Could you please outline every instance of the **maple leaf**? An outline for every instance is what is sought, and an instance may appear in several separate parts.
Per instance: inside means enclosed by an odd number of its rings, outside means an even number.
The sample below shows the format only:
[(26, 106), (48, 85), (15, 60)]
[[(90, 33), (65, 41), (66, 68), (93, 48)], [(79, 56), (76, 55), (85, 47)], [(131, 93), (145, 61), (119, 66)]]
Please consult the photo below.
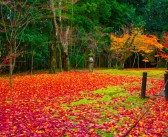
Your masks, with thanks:
[[(141, 77), (135, 76), (127, 76), (111, 75), (103, 73), (74, 72), (73, 72), (64, 72), (57, 74), (52, 74), (52, 75), (43, 73), (30, 76), (27, 75), (23, 76), (14, 76), (14, 85), (13, 90), (9, 88), (8, 78), (0, 78), (0, 99), (1, 97), (0, 106), (0, 135), (7, 136), (95, 136), (108, 135), (123, 136), (143, 113), (150, 103), (153, 103), (150, 113), (141, 121), (144, 124), (139, 124), (131, 133), (132, 136), (138, 136), (142, 134), (151, 136), (154, 135), (166, 134), (166, 129), (167, 123), (166, 123), (168, 107), (164, 100), (158, 99), (155, 103), (152, 99), (147, 101), (139, 99), (139, 93), (141, 86)], [(157, 80), (149, 78), (147, 83), (152, 85), (147, 90), (147, 94), (153, 95), (162, 88), (164, 84), (163, 80)], [(153, 130), (154, 128), (158, 128), (158, 130)], [(150, 117), (152, 121), (148, 121)]]

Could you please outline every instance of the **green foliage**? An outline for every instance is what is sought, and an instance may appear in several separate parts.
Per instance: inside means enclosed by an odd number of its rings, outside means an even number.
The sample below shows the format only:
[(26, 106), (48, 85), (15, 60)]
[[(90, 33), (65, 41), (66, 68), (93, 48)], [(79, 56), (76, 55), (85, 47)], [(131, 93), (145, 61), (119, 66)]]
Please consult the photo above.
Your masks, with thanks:
[(163, 52), (168, 53), (168, 49), (164, 47), (162, 49)]
[[(124, 0), (87, 0), (77, 1), (73, 5), (71, 0), (62, 1), (62, 9), (58, 8), (58, 1), (55, 1), (56, 9), (56, 19), (58, 26), (62, 25), (64, 31), (67, 25), (70, 26), (70, 34), (68, 38), (69, 50), (69, 60), (72, 67), (86, 67), (89, 51), (92, 50), (94, 54), (95, 60), (95, 66), (106, 67), (108, 63), (109, 59), (109, 55), (113, 56), (109, 49), (110, 45), (110, 41), (109, 34), (113, 32), (113, 33), (117, 35), (122, 34), (125, 28), (130, 32), (131, 28), (134, 27), (144, 28), (145, 32), (149, 33), (162, 34), (162, 32), (168, 30), (167, 19), (168, 12), (167, 8), (168, 2), (167, 0), (154, 1), (136, 0), (132, 1)], [(13, 18), (17, 18), (21, 17), (23, 22), (27, 19), (31, 19), (29, 23), (17, 37), (16, 41), (20, 46), (19, 50), (26, 54), (17, 57), (18, 61), (15, 65), (24, 65), (18, 62), (26, 62), (23, 67), (15, 67), (20, 71), (26, 70), (30, 69), (31, 65), (31, 59), (33, 51), (34, 53), (34, 63), (35, 69), (44, 69), (48, 68), (50, 60), (50, 52), (48, 48), (54, 38), (53, 35), (53, 28), (51, 16), (51, 9), (45, 7), (49, 7), (49, 1), (39, 0), (40, 1), (27, 0), (27, 8), (22, 8), (18, 4), (18, 7), (15, 13), (10, 4), (8, 8), (1, 4), (2, 9), (6, 24), (10, 24), (9, 17)], [(5, 57), (8, 53), (8, 42), (3, 27), (2, 14), (0, 17), (0, 23), (1, 27), (0, 36), (1, 41), (0, 44), (0, 48), (1, 54)], [(7, 25), (8, 30), (7, 35), (10, 36), (12, 30), (12, 26)], [(121, 63), (116, 65), (117, 70), (122, 68)], [(115, 68), (115, 61), (119, 61), (115, 58), (112, 62)], [(62, 24), (60, 24), (59, 19), (60, 15), (62, 19)], [(17, 30), (21, 30), (19, 24)], [(29, 13), (24, 16), (23, 17), (24, 13)], [(163, 51), (167, 52), (164, 48)], [(10, 14), (10, 8), (12, 9)], [(149, 58), (152, 59), (151, 55)]]
[(2, 45), (0, 43), (0, 52), (2, 49)]
[(145, 26), (146, 30), (146, 32), (151, 33), (160, 33), (164, 31), (168, 31), (168, 23), (167, 25), (168, 19), (168, 12), (167, 8), (168, 2), (167, 0), (162, 0), (158, 1), (154, 0), (153, 1), (149, 1), (147, 5), (146, 4), (147, 9), (145, 14), (144, 15), (145, 20), (146, 24)]
[(88, 55), (89, 57), (93, 57), (94, 56), (93, 52), (90, 52)]
[(119, 66), (116, 62), (116, 65), (113, 67), (118, 70), (123, 70), (124, 69), (120, 64)]
[(76, 68), (80, 67), (78, 68), (84, 67), (85, 62), (86, 58), (84, 55), (80, 54), (77, 54), (73, 53), (75, 54), (71, 54), (69, 55), (69, 59), (71, 66), (72, 67), (76, 67), (74, 68), (78, 67)]

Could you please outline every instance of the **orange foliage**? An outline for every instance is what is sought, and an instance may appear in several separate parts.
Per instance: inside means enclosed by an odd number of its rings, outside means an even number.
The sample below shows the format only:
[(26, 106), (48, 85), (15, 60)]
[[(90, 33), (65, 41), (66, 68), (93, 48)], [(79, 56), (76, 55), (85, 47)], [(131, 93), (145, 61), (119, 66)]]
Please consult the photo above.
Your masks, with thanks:
[(130, 46), (132, 44), (128, 44), (130, 43), (130, 35), (128, 34), (124, 34), (123, 37), (116, 37), (116, 36), (111, 34), (110, 37), (112, 40), (112, 42), (111, 51), (112, 49), (115, 53), (115, 57), (120, 64), (120, 67), (121, 65), (123, 69), (124, 68), (124, 64), (127, 58), (131, 55)]
[[(130, 56), (133, 54), (130, 52), (134, 52), (142, 54), (144, 57), (144, 62), (149, 62), (149, 60), (147, 56), (146, 58), (147, 54), (148, 54), (157, 50), (162, 50), (163, 46), (163, 45), (158, 42), (158, 38), (154, 35), (145, 35), (140, 32), (136, 30), (130, 35), (128, 34), (123, 35), (123, 37), (116, 37), (115, 35), (111, 34), (110, 37), (112, 39), (111, 48), (115, 53), (120, 54), (121, 57), (119, 58), (125, 58), (125, 60)], [(150, 61), (154, 61), (155, 56), (151, 57), (150, 56)]]
[(129, 34), (124, 34), (123, 37), (116, 37), (115, 35), (111, 34), (110, 37), (112, 40), (112, 45), (111, 50), (121, 50), (124, 46), (125, 42), (127, 41), (130, 36)]
[[(117, 37), (111, 34), (110, 37), (112, 40), (112, 45), (111, 50), (115, 50), (124, 48), (124, 45), (126, 41), (130, 38), (130, 44), (129, 42), (130, 45), (129, 46), (130, 48), (126, 50), (130, 50), (133, 51), (133, 48), (137, 49), (136, 50), (136, 52), (144, 51), (145, 53), (149, 53), (153, 51), (154, 49), (159, 48), (157, 49), (162, 49), (163, 45), (158, 42), (158, 38), (154, 35), (148, 35), (150, 36), (139, 34), (135, 34), (133, 33), (132, 35), (126, 34), (122, 37)], [(131, 43), (132, 40), (133, 43)]]
[(134, 41), (133, 44), (136, 48), (137, 50), (137, 52), (144, 51), (145, 53), (149, 53), (152, 52), (157, 48), (158, 49), (162, 49), (163, 45), (162, 47), (162, 44), (158, 43), (158, 39), (155, 35), (151, 35), (147, 36), (148, 35), (142, 35), (140, 34), (136, 36)]

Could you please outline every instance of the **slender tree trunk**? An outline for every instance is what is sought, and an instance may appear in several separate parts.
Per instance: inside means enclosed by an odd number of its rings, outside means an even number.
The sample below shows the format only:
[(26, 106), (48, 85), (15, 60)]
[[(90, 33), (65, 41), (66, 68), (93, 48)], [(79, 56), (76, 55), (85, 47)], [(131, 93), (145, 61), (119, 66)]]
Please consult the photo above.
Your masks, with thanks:
[(124, 64), (125, 66), (124, 62), (126, 62), (125, 61), (121, 62), (121, 69), (124, 69)]
[(13, 62), (11, 57), (10, 57), (12, 53), (12, 47), (10, 43), (10, 47), (9, 60), (9, 72), (10, 84), (10, 88), (14, 87), (13, 86), (13, 81), (12, 77), (13, 73)]
[(134, 55), (134, 59), (133, 63), (132, 68), (134, 68), (136, 57), (136, 53), (134, 53), (135, 57)]
[(10, 58), (10, 88), (14, 87), (13, 86), (13, 81), (12, 77), (13, 73), (12, 68), (13, 70), (12, 63), (12, 58)]
[(139, 54), (137, 53), (138, 60), (137, 64), (138, 62), (138, 69), (140, 65), (139, 64)]
[(31, 64), (31, 76), (33, 74), (33, 70), (34, 58), (34, 48), (32, 51)]
[(100, 69), (101, 65), (101, 58), (100, 53), (98, 59), (99, 59), (99, 63), (98, 64), (100, 65), (98, 65)]
[(119, 63), (119, 67), (120, 69), (124, 69), (125, 61), (126, 60), (120, 60)]
[(157, 63), (156, 66), (158, 69), (159, 65), (159, 57), (155, 58), (157, 59)]

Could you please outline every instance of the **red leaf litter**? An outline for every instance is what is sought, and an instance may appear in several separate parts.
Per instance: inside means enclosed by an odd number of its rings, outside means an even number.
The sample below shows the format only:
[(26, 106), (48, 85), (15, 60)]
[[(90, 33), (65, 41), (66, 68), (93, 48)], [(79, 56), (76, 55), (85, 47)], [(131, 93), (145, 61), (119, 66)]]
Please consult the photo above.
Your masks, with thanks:
[[(9, 86), (8, 78), (0, 78), (0, 137), (59, 137), (63, 136), (76, 137), (96, 137), (110, 135), (118, 137), (122, 137), (130, 128), (142, 115), (150, 104), (151, 106), (149, 111), (132, 130), (128, 136), (131, 137), (139, 136), (148, 137), (155, 137), (168, 136), (168, 102), (162, 97), (156, 97), (156, 99), (147, 99), (147, 100), (143, 107), (138, 107), (127, 109), (122, 104), (126, 99), (126, 97), (113, 98), (110, 102), (100, 101), (95, 102), (93, 101), (99, 99), (104, 95), (100, 94), (93, 94), (92, 91), (109, 86), (122, 86), (128, 93), (132, 94), (141, 90), (141, 77), (119, 76), (98, 73), (78, 72), (63, 72), (56, 74), (39, 74), (28, 76), (29, 75), (21, 76), (14, 76), (13, 81), (14, 88), (10, 89)], [(147, 94), (153, 96), (163, 88), (163, 80), (148, 79), (149, 88), (147, 90)], [(72, 102), (76, 102), (83, 99), (94, 100), (87, 104), (72, 105)], [(116, 111), (115, 113), (109, 110), (106, 106), (111, 107)], [(82, 94), (83, 90), (88, 94)]]

